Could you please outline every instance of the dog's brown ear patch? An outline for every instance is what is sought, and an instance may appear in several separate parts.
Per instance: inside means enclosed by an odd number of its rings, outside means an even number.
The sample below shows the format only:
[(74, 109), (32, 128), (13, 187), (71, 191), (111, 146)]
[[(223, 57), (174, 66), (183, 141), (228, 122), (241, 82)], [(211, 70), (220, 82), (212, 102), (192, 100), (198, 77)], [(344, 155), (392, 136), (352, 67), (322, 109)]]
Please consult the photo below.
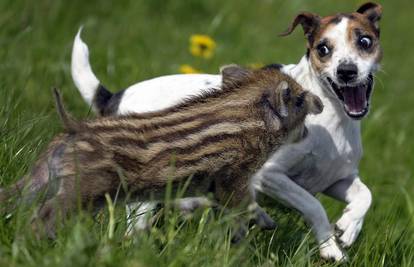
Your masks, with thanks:
[(372, 3), (374, 2), (369, 2), (362, 5), (357, 9), (357, 13), (364, 14), (362, 15), (366, 16), (369, 21), (374, 24), (377, 29), (379, 27), (378, 23), (381, 18), (382, 14), (382, 7), (380, 4)]
[(220, 68), (220, 72), (222, 76), (222, 83), (225, 85), (240, 85), (248, 79), (252, 73), (252, 70), (245, 68), (235, 64), (230, 64), (232, 65), (226, 65)]
[(284, 32), (279, 35), (282, 36), (286, 36), (290, 34), (294, 31), (298, 24), (302, 24), (301, 25), (304, 31), (305, 36), (310, 40), (312, 35), (314, 34), (319, 27), (321, 18), (317, 15), (309, 12), (303, 12), (299, 14), (298, 14), (293, 21), (288, 29)]

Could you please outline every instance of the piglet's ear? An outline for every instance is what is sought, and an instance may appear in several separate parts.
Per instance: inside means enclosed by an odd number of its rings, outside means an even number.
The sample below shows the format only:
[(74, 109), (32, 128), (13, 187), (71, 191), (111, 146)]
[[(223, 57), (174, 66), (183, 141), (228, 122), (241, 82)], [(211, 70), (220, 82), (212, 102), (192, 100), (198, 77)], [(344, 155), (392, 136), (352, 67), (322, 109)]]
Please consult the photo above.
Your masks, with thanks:
[(222, 83), (225, 85), (240, 85), (248, 79), (252, 73), (252, 70), (245, 68), (235, 64), (230, 64), (232, 65), (226, 65), (220, 68), (220, 72), (222, 76)]
[(363, 14), (363, 15), (367, 17), (369, 21), (371, 21), (378, 29), (378, 22), (380, 21), (382, 14), (382, 7), (380, 4), (372, 3), (374, 2), (369, 2), (362, 5), (357, 9), (357, 13)]
[(318, 27), (319, 27), (321, 18), (317, 15), (312, 13), (307, 12), (303, 12), (298, 14), (292, 22), (288, 29), (284, 32), (279, 35), (282, 36), (286, 36), (292, 33), (299, 24), (301, 25), (304, 31), (305, 36), (309, 39)]
[(279, 98), (277, 102), (278, 103), (278, 107), (276, 107), (280, 116), (283, 118), (285, 118), (289, 116), (288, 107), (289, 103), (291, 100), (291, 90), (289, 87), (288, 83), (285, 81), (281, 81), (278, 86), (276, 90), (278, 93)]

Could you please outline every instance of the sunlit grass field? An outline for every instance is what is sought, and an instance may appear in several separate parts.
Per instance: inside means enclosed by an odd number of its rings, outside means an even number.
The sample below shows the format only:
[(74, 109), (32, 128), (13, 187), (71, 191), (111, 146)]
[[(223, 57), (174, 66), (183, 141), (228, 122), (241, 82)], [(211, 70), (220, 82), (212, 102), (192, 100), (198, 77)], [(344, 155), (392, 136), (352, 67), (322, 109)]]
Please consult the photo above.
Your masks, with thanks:
[[(187, 64), (203, 72), (216, 73), (221, 65), (232, 63), (257, 66), (269, 63), (297, 63), (305, 51), (305, 41), (300, 29), (289, 37), (281, 38), (276, 35), (286, 28), (296, 13), (306, 10), (324, 15), (355, 10), (363, 1), (347, 1), (263, 0), (249, 1), (227, 0), (154, 0), (86, 1), (40, 0), (36, 1), (0, 0), (0, 186), (4, 187), (24, 175), (42, 149), (62, 127), (55, 112), (51, 92), (51, 87), (59, 87), (63, 93), (67, 108), (79, 118), (93, 117), (74, 86), (70, 76), (70, 58), (72, 41), (80, 25), (84, 25), (83, 38), (91, 49), (91, 61), (96, 74), (106, 86), (114, 92), (138, 81), (161, 75), (177, 73), (182, 65)], [(245, 241), (235, 246), (231, 246), (228, 223), (233, 215), (222, 215), (209, 209), (199, 211), (190, 218), (184, 218), (172, 210), (166, 210), (149, 234), (144, 233), (128, 238), (123, 237), (126, 226), (123, 203), (116, 203), (113, 214), (106, 208), (96, 216), (82, 215), (71, 220), (59, 231), (57, 240), (37, 240), (31, 231), (29, 222), (34, 208), (19, 207), (12, 217), (0, 217), (0, 266), (129, 266), (133, 267), (154, 266), (331, 266), (332, 263), (320, 261), (315, 240), (299, 215), (268, 200), (266, 209), (278, 223), (277, 231), (261, 232), (253, 228)], [(362, 178), (372, 190), (374, 200), (361, 234), (355, 245), (347, 251), (350, 257), (349, 266), (414, 266), (414, 185), (413, 180), (414, 154), (414, 92), (413, 87), (414, 68), (413, 2), (408, 0), (381, 1), (384, 11), (381, 27), (381, 36), (384, 53), (382, 69), (377, 75), (371, 113), (363, 122), (364, 155), (360, 170)], [(211, 59), (195, 58), (189, 51), (189, 37), (194, 34), (206, 34), (215, 40), (216, 48)], [(328, 198), (320, 197), (333, 223), (338, 218), (344, 205)]]

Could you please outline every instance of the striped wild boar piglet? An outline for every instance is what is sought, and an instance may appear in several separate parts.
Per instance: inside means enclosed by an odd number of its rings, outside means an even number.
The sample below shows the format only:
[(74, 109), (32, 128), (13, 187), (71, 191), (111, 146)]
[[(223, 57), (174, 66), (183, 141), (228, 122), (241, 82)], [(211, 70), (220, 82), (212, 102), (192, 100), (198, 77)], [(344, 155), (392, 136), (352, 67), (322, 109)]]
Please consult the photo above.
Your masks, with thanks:
[(193, 97), (176, 106), (154, 113), (128, 115), (119, 117), (104, 117), (86, 121), (75, 121), (65, 113), (57, 90), (55, 94), (58, 110), (66, 130), (55, 138), (27, 175), (8, 189), (1, 191), (0, 197), (4, 202), (11, 196), (21, 193), (21, 197), (29, 201), (40, 194), (45, 198), (33, 222), (34, 229), (54, 238), (56, 224), (77, 210), (79, 202), (83, 208), (95, 210), (104, 204), (106, 193), (113, 198), (117, 195), (130, 200), (164, 200), (167, 185), (171, 184), (173, 190), (188, 182), (185, 196), (199, 196), (211, 193), (218, 205), (249, 210), (255, 217), (264, 212), (255, 204), (250, 187), (250, 178), (264, 163), (269, 156), (283, 144), (300, 141), (307, 133), (303, 122), (308, 113), (317, 114), (324, 108), (318, 97), (304, 90), (292, 79), (276, 70), (250, 70), (234, 65), (222, 68), (223, 81), (222, 90), (217, 90)]

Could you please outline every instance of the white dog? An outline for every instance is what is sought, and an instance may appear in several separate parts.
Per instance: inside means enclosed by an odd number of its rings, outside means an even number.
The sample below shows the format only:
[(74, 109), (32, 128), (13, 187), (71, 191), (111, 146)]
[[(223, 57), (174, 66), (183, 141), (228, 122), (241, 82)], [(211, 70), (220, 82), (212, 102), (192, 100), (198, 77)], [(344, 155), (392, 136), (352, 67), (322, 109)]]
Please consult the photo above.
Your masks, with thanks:
[[(323, 17), (306, 12), (298, 14), (285, 34), (290, 34), (300, 23), (307, 39), (307, 52), (297, 65), (270, 65), (290, 75), (306, 88), (320, 97), (325, 107), (323, 113), (307, 118), (308, 137), (302, 142), (286, 146), (276, 152), (253, 178), (252, 186), (256, 192), (261, 192), (286, 204), (300, 211), (311, 227), (320, 245), (320, 253), (323, 258), (330, 258), (340, 261), (345, 259), (345, 255), (336, 240), (335, 233), (330, 224), (326, 212), (314, 195), (320, 192), (348, 204), (336, 225), (339, 240), (343, 247), (349, 247), (356, 239), (362, 227), (364, 217), (371, 204), (371, 193), (358, 175), (358, 167), (362, 152), (360, 129), (360, 120), (368, 113), (373, 85), (373, 73), (378, 70), (382, 54), (379, 42), (379, 21), (381, 17), (382, 9), (380, 5), (373, 3), (366, 3), (355, 12)], [(93, 107), (95, 111), (103, 115), (153, 111), (169, 107), (190, 96), (198, 94), (205, 90), (217, 90), (221, 83), (221, 76), (202, 74), (164, 76), (136, 84), (116, 94), (112, 94), (103, 87), (93, 73), (89, 65), (88, 48), (82, 41), (78, 33), (74, 45), (72, 57), (72, 72), (73, 78), (85, 101)]]

